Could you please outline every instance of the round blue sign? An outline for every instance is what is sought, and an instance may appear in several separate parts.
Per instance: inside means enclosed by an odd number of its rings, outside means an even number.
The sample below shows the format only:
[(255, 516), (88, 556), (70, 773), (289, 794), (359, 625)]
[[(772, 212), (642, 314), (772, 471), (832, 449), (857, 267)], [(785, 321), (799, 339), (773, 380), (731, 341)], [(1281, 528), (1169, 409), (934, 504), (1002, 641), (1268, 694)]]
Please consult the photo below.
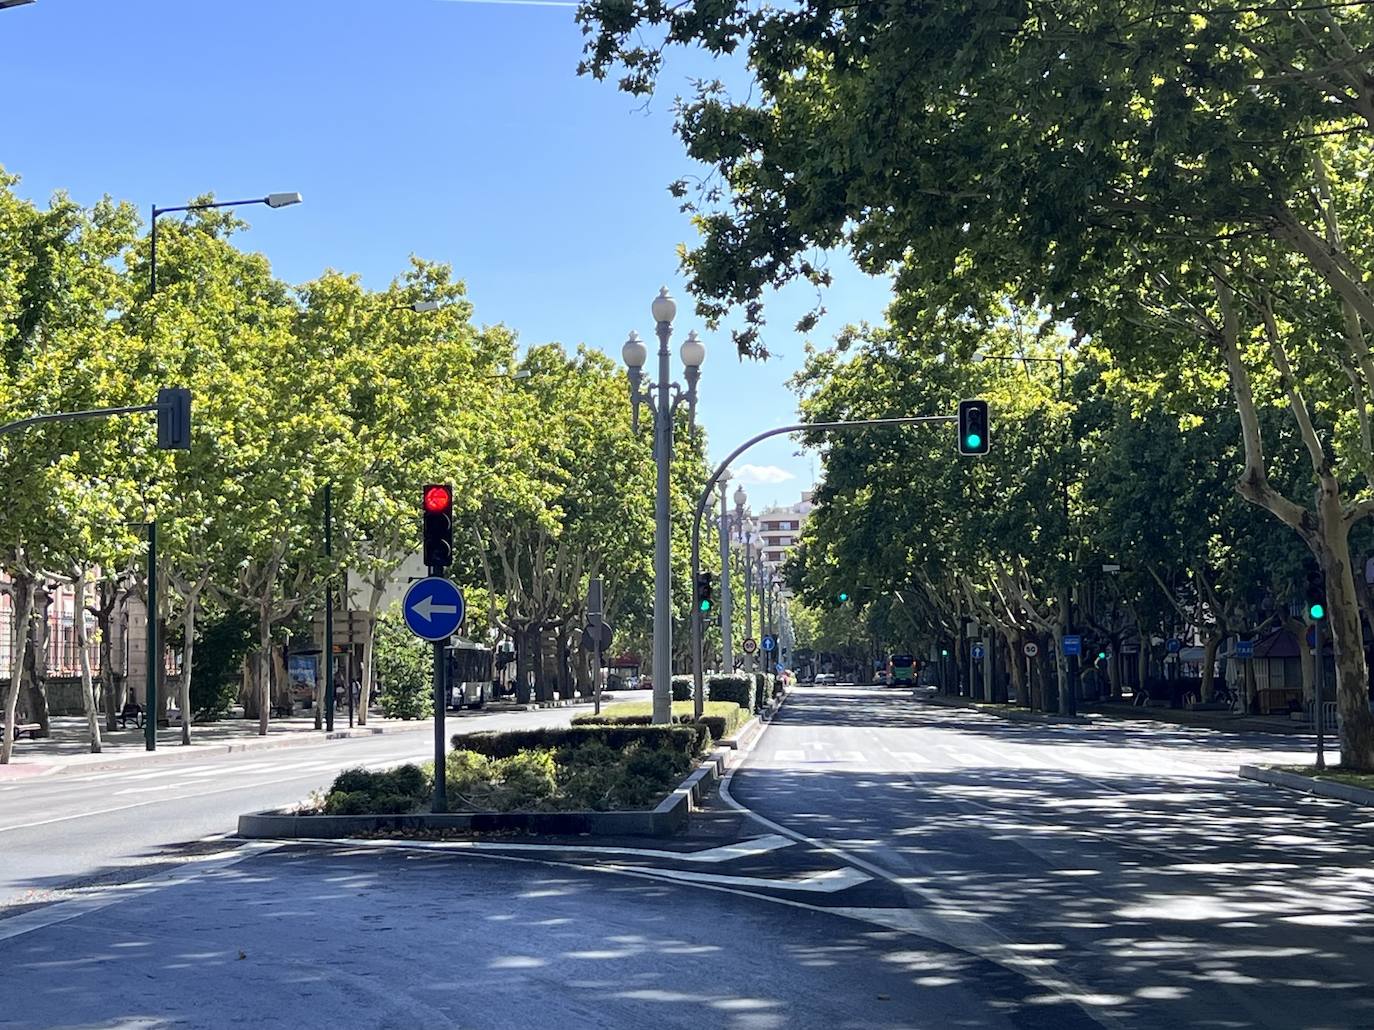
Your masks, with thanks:
[(1180, 652), (1182, 648), (1182, 641), (1176, 638), (1171, 638), (1166, 641), (1166, 651), (1171, 654), (1176, 654)]
[(461, 590), (449, 580), (439, 577), (431, 577), (415, 581), (407, 591), (402, 606), (407, 626), (413, 634), (425, 640), (442, 641), (454, 635), (462, 624), (465, 613), (465, 602)]
[(976, 644), (972, 646), (971, 653), (973, 658), (980, 660), (985, 657), (985, 647), (981, 644)]
[(766, 634), (762, 638), (761, 644), (764, 651), (770, 653), (776, 650), (776, 637), (770, 634)]

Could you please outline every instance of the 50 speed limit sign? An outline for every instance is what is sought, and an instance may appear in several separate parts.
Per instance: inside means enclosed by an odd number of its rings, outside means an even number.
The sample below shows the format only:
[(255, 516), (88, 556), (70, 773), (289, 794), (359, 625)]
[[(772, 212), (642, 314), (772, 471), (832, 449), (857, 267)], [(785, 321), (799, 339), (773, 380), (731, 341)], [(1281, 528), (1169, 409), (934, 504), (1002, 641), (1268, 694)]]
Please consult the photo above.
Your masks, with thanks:
[(1033, 641), (1028, 641), (1023, 644), (1022, 651), (1026, 657), (1033, 657), (1037, 656), (1039, 652), (1039, 645)]

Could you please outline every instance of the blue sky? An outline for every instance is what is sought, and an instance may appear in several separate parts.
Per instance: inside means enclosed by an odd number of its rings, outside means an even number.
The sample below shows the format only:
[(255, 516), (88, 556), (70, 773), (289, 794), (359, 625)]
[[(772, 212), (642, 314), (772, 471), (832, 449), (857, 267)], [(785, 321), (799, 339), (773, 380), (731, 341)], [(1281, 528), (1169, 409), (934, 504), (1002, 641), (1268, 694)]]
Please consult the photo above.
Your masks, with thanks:
[[(746, 436), (791, 419), (796, 400), (783, 384), (801, 361), (804, 341), (790, 327), (815, 299), (804, 287), (772, 301), (766, 342), (776, 357), (765, 363), (738, 361), (726, 331), (708, 333), (696, 318), (677, 270), (676, 248), (695, 232), (665, 187), (692, 167), (672, 130), (671, 103), (693, 75), (739, 79), (739, 68), (716, 68), (704, 54), (681, 55), (671, 63), (658, 95), (648, 106), (575, 72), (583, 39), (568, 7), (427, 0), (239, 0), (235, 4), (153, 0), (40, 0), (0, 15), (0, 165), (23, 176), (20, 191), (40, 202), (59, 187), (86, 203), (105, 193), (148, 207), (178, 203), (208, 189), (224, 199), (298, 189), (306, 203), (279, 211), (245, 209), (254, 227), (242, 242), (264, 252), (287, 281), (304, 282), (328, 267), (356, 273), (377, 288), (405, 268), (409, 253), (450, 262), (468, 285), (480, 321), (510, 324), (525, 342), (589, 343), (616, 355), (630, 328), (652, 337), (649, 303), (662, 283), (680, 299), (676, 341), (696, 327), (708, 345), (699, 412), (716, 460)], [(823, 345), (845, 322), (881, 319), (889, 288), (834, 256), (837, 285), (825, 298), (829, 314), (809, 338)], [(783, 439), (757, 448), (741, 460), (757, 468), (751, 506), (794, 500), (812, 477), (813, 461)]]

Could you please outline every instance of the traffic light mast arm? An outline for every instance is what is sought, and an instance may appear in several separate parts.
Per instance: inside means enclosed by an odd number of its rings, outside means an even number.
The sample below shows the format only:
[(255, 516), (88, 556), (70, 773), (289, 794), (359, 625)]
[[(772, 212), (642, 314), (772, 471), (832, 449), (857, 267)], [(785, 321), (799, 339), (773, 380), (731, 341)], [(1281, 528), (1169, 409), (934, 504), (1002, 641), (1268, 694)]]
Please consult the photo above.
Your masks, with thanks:
[(32, 416), (0, 425), (0, 436), (35, 425), (52, 422), (81, 420), (144, 412), (156, 411), (160, 408), (157, 403), (146, 405), (97, 409), (72, 412), (56, 413)]
[[(828, 432), (877, 427), (949, 423), (958, 423), (958, 415), (929, 415), (795, 424), (775, 428), (756, 435), (735, 448), (716, 468), (707, 483), (695, 507), (692, 526), (690, 556), (692, 577), (695, 584), (700, 570), (700, 540), (702, 519), (718, 482), (725, 471), (736, 458), (758, 443), (774, 436), (797, 432)], [(702, 622), (700, 610), (694, 610), (692, 621), (693, 650), (694, 702), (695, 714), (699, 719), (703, 713)]]

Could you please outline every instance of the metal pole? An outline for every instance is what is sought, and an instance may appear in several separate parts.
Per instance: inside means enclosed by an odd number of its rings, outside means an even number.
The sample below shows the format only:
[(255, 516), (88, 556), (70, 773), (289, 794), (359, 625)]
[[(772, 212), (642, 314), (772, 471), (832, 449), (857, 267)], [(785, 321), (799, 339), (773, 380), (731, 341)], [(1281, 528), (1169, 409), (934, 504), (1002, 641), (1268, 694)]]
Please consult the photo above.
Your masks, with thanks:
[[(743, 583), (744, 587), (745, 634), (747, 638), (753, 638), (752, 599), (752, 554), (751, 537), (745, 537), (745, 554)], [(747, 662), (747, 672), (755, 672), (757, 668), (757, 659), (755, 654), (748, 654), (746, 658)]]
[(156, 294), (157, 286), (157, 219), (160, 212), (154, 204), (151, 209), (150, 228), (150, 298)]
[(147, 609), (146, 632), (147, 648), (145, 734), (145, 746), (148, 751), (156, 751), (156, 738), (158, 706), (159, 639), (158, 628), (157, 571), (157, 538), (156, 521), (149, 521), (147, 525)]
[[(447, 811), (446, 792), (446, 764), (445, 717), (447, 700), (445, 650), (443, 642), (434, 642), (434, 767), (432, 805), (432, 813), (442, 813)], [(431, 575), (435, 575), (435, 570), (431, 570)]]
[[(326, 581), (326, 589), (325, 596), (324, 661), (323, 665), (326, 730), (331, 733), (334, 729), (334, 717), (335, 697), (333, 671), (333, 596), (331, 575)], [(324, 487), (324, 553), (328, 565), (332, 556), (332, 484), (326, 483)]]
[(720, 485), (721, 493), (720, 526), (721, 567), (721, 600), (720, 621), (722, 638), (721, 651), (721, 666), (724, 673), (728, 676), (734, 672), (733, 651), (732, 601), (730, 575), (730, 549), (728, 505), (726, 482), (723, 478)]
[[(671, 322), (661, 321), (655, 326), (659, 343), (657, 393), (654, 417), (656, 473), (655, 521), (655, 583), (653, 649), (653, 723), (660, 724), (671, 722), (671, 684), (672, 628), (670, 544), (670, 470), (673, 451), (673, 409), (669, 387)], [(694, 567), (693, 575), (700, 571)]]
[(1316, 768), (1320, 770), (1326, 768), (1324, 749), (1324, 719), (1322, 710), (1324, 669), (1323, 665), (1321, 619), (1313, 619), (1315, 654), (1314, 715), (1317, 736), (1316, 747)]

